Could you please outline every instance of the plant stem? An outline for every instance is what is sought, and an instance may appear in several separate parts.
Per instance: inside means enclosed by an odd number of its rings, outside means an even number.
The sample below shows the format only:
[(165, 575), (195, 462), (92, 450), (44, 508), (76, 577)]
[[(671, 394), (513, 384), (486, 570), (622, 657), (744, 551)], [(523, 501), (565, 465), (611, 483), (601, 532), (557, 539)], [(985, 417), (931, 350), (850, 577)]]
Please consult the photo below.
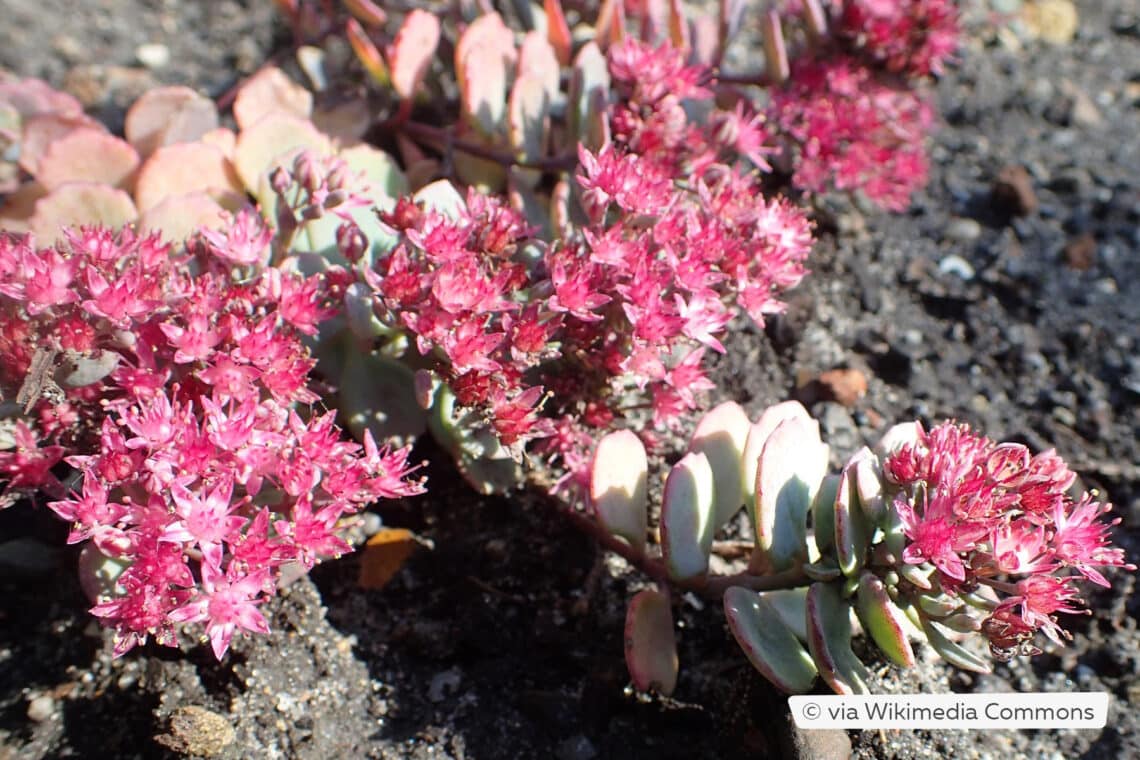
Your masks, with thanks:
[(457, 137), (451, 130), (437, 127), (419, 122), (409, 120), (398, 125), (399, 129), (418, 142), (430, 145), (438, 150), (455, 149), (483, 159), (498, 163), (504, 166), (514, 166), (547, 172), (570, 171), (578, 165), (577, 156), (569, 153), (531, 161), (518, 158), (515, 155)]
[(710, 599), (719, 599), (727, 589), (733, 586), (741, 586), (757, 591), (794, 588), (810, 584), (810, 580), (799, 567), (767, 575), (755, 575), (746, 572), (728, 576), (706, 576), (683, 580), (671, 579), (662, 560), (648, 556), (645, 552), (616, 537), (595, 520), (584, 514), (570, 509), (558, 509), (562, 514), (580, 530), (592, 537), (605, 549), (619, 555), (632, 565), (658, 583), (671, 585), (675, 588), (693, 592)]

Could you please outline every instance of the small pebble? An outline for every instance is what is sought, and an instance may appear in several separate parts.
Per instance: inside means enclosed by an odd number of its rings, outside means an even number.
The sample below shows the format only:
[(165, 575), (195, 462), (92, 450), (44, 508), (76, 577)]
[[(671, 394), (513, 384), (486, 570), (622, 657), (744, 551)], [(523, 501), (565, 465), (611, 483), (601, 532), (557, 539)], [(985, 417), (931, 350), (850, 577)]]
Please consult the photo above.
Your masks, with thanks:
[(960, 242), (971, 242), (979, 238), (982, 232), (981, 226), (976, 220), (965, 218), (959, 218), (951, 221), (947, 226), (944, 233), (946, 238)]
[(51, 696), (45, 694), (32, 699), (27, 710), (27, 717), (31, 720), (38, 723), (46, 721), (52, 716), (55, 711), (55, 702)]
[(144, 66), (149, 69), (154, 70), (161, 69), (168, 65), (171, 59), (171, 54), (169, 48), (165, 45), (158, 43), (148, 43), (139, 46), (135, 52), (136, 59)]
[(955, 275), (965, 281), (969, 281), (973, 279), (976, 273), (972, 265), (967, 261), (961, 257), (956, 255), (951, 255), (943, 258), (939, 263), (939, 269), (942, 273)]

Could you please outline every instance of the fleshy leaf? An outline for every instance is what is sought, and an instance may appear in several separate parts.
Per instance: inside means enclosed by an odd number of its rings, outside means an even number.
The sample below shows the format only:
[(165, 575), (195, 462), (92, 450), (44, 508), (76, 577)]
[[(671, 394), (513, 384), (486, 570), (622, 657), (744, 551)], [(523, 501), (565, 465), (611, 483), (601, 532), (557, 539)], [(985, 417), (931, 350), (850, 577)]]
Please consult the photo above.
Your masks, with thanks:
[(205, 192), (220, 202), (231, 205), (242, 200), (244, 196), (242, 185), (230, 162), (218, 147), (200, 143), (181, 143), (162, 147), (155, 151), (139, 172), (135, 193), (136, 202), (139, 210), (145, 212), (169, 198), (196, 192)]
[(271, 113), (283, 113), (307, 120), (313, 112), (313, 96), (307, 89), (294, 81), (276, 66), (270, 66), (260, 70), (241, 86), (234, 101), (233, 110), (234, 117), (240, 129), (248, 129)]
[(128, 110), (125, 122), (125, 134), (127, 139), (144, 159), (162, 146), (182, 142), (194, 142), (205, 134), (219, 127), (219, 118), (216, 106), (212, 100), (185, 86), (165, 86), (146, 91)]
[(235, 148), (234, 165), (245, 188), (255, 194), (260, 195), (262, 177), (275, 166), (278, 158), (300, 150), (311, 150), (321, 155), (326, 155), (332, 150), (327, 137), (319, 132), (311, 122), (296, 116), (278, 112), (269, 114), (251, 127), (243, 130), (239, 136)]
[(363, 24), (375, 27), (382, 27), (385, 23), (387, 19), (387, 14), (382, 8), (370, 0), (344, 0), (344, 4), (351, 14)]
[(571, 60), (572, 44), (571, 32), (562, 8), (561, 0), (544, 0), (544, 6), (546, 21), (547, 38), (555, 52), (560, 64), (564, 66), (569, 65)]
[(357, 58), (375, 84), (381, 87), (388, 87), (391, 81), (390, 74), (380, 52), (365, 30), (356, 19), (352, 18), (348, 20), (345, 31), (348, 40)]
[(789, 626), (785, 624), (766, 596), (743, 587), (731, 587), (724, 593), (724, 609), (730, 630), (752, 665), (774, 685), (786, 693), (795, 694), (805, 693), (811, 689), (816, 679), (817, 669), (811, 656)]
[(757, 540), (754, 564), (780, 570), (790, 567), (797, 561), (807, 561), (806, 530), (807, 514), (826, 472), (829, 448), (819, 440), (818, 424), (794, 417), (780, 423), (768, 438), (762, 450), (756, 476), (755, 523)]
[(809, 649), (823, 679), (837, 694), (868, 694), (867, 680), (869, 673), (853, 652), (851, 646), (852, 632), (850, 603), (842, 598), (838, 589), (834, 584), (817, 582), (812, 584), (807, 593), (807, 628)]
[(772, 610), (782, 623), (788, 627), (802, 643), (806, 644), (807, 640), (806, 623), (806, 602), (807, 586), (795, 588), (758, 592), (759, 597), (770, 606)]
[(663, 556), (671, 578), (681, 580), (698, 577), (707, 572), (714, 532), (713, 523), (713, 473), (707, 457), (701, 453), (690, 452), (671, 468), (665, 484), (661, 513), (661, 537)]
[(643, 692), (653, 690), (665, 696), (671, 695), (676, 685), (679, 666), (670, 601), (667, 595), (654, 589), (646, 589), (634, 596), (628, 606), (625, 627), (625, 656), (628, 669), (635, 688)]
[(134, 222), (139, 216), (130, 196), (122, 190), (98, 183), (75, 182), (62, 185), (37, 201), (34, 212), (29, 221), (29, 228), (35, 235), (39, 245), (51, 245), (62, 237), (63, 226), (100, 225), (115, 228)]
[(415, 193), (412, 200), (455, 220), (466, 206), (463, 197), (451, 182), (445, 179), (440, 179), (425, 186)]
[(407, 193), (408, 188), (407, 181), (395, 160), (386, 152), (365, 143), (360, 143), (342, 149), (338, 155), (352, 171), (361, 174), (374, 191), (371, 198), (384, 209), (398, 197)]
[(462, 475), (478, 492), (483, 494), (504, 493), (519, 483), (522, 476), (521, 468), (486, 425), (472, 413), (457, 417), (455, 395), (446, 384), (440, 383), (429, 410), (428, 425), (433, 436), (455, 459)]
[(907, 636), (908, 626), (904, 623), (905, 615), (891, 600), (881, 579), (869, 572), (864, 572), (860, 578), (858, 589), (856, 593), (856, 612), (863, 626), (879, 648), (892, 662), (904, 667), (913, 667), (915, 663), (914, 654)]
[(603, 436), (598, 442), (590, 467), (590, 504), (599, 521), (612, 533), (625, 539), (638, 550), (645, 550), (647, 523), (647, 492), (648, 464), (644, 446), (636, 434), (628, 430), (619, 430)]
[(850, 463), (841, 473), (834, 504), (834, 521), (835, 541), (838, 563), (846, 576), (854, 577), (863, 566), (872, 531), (867, 519), (859, 505), (855, 488), (855, 469)]
[(533, 31), (526, 34), (520, 47), (518, 61), (516, 78), (531, 76), (536, 77), (543, 85), (551, 102), (558, 97), (560, 90), (560, 65), (555, 51), (548, 40), (539, 32)]
[(993, 671), (991, 664), (957, 642), (953, 641), (942, 626), (919, 613), (919, 622), (929, 644), (943, 659), (957, 667), (979, 673), (989, 673)]
[(370, 431), (377, 442), (394, 438), (410, 441), (425, 432), (427, 423), (426, 416), (416, 400), (414, 392), (414, 373), (405, 364), (376, 354), (349, 350), (347, 354), (339, 388), (339, 408), (344, 416), (346, 425), (357, 439), (362, 439), (365, 431)]
[(800, 418), (809, 422), (814, 422), (806, 409), (799, 401), (786, 401), (768, 407), (750, 429), (742, 458), (743, 463), (742, 478), (743, 495), (746, 502), (751, 505), (755, 499), (756, 473), (760, 456), (767, 439), (780, 423), (787, 419)]
[(766, 65), (765, 71), (769, 79), (774, 83), (781, 83), (787, 80), (790, 74), (790, 68), (785, 41), (782, 29), (780, 13), (775, 9), (769, 9), (761, 16), (761, 29), (763, 41)]
[(875, 448), (875, 453), (882, 459), (886, 459), (889, 455), (894, 453), (904, 446), (918, 442), (922, 433), (922, 426), (917, 422), (908, 422), (894, 425), (882, 436)]
[(388, 57), (393, 88), (401, 98), (410, 99), (414, 97), (416, 90), (422, 81), (435, 54), (440, 38), (440, 23), (436, 16), (420, 9), (414, 9), (407, 15), (388, 52)]
[(50, 191), (70, 182), (92, 182), (130, 190), (139, 161), (139, 155), (129, 143), (102, 130), (79, 128), (68, 133), (50, 144), (38, 162), (36, 179)]
[(609, 91), (611, 82), (606, 59), (595, 42), (589, 42), (580, 50), (575, 58), (571, 77), (568, 101), (569, 136), (576, 140), (582, 140), (586, 135), (591, 121), (590, 117), (592, 105), (597, 97), (605, 98)]
[(883, 484), (880, 475), (881, 469), (879, 460), (869, 448), (863, 446), (852, 458), (848, 466), (854, 469), (855, 490), (859, 504), (864, 516), (872, 526), (878, 525), (885, 517), (886, 506), (883, 494)]
[(478, 47), (485, 47), (495, 51), (502, 57), (504, 68), (514, 67), (517, 57), (517, 52), (514, 45), (514, 33), (506, 25), (498, 13), (492, 12), (481, 16), (471, 23), (460, 36), (455, 48), (454, 62), (458, 79), (462, 82), (466, 77), (465, 61), (469, 52)]
[(199, 191), (182, 195), (168, 196), (163, 200), (142, 213), (137, 226), (142, 231), (160, 231), (165, 239), (171, 241), (182, 241), (200, 229), (223, 229), (230, 223), (225, 209), (207, 193)]
[[(533, 162), (541, 159), (545, 151), (548, 122), (549, 98), (543, 82), (535, 75), (525, 75), (516, 80), (512, 89), (508, 106), (508, 133), (512, 147), (520, 161)], [(541, 171), (528, 169), (515, 172), (514, 177), (534, 188), (541, 179)]]
[(470, 48), (464, 61), (465, 71), (478, 71), (478, 76), (468, 76), (463, 80), (461, 90), (461, 104), (463, 115), (467, 123), (476, 129), (484, 136), (490, 138), (500, 133), (506, 117), (507, 85), (508, 73), (502, 52), (490, 47), (479, 46)]
[(690, 49), (690, 32), (688, 22), (685, 17), (682, 0), (669, 0), (669, 11), (668, 24), (670, 40), (674, 48), (686, 52)]
[(106, 132), (105, 126), (84, 114), (68, 115), (49, 113), (29, 118), (23, 122), (20, 142), (18, 163), (20, 167), (33, 176), (37, 175), (40, 160), (51, 145), (71, 132), (80, 129), (89, 129)]
[(738, 403), (730, 401), (722, 403), (705, 414), (698, 423), (689, 444), (688, 450), (705, 454), (712, 469), (714, 480), (714, 504), (713, 527), (714, 532), (727, 523), (740, 509), (744, 503), (742, 482), (743, 478), (742, 469), (744, 449), (751, 427), (747, 414)]
[(840, 475), (828, 474), (824, 478), (812, 504), (812, 523), (815, 543), (817, 548), (822, 555), (826, 555), (834, 550), (835, 532), (835, 501), (838, 494)]

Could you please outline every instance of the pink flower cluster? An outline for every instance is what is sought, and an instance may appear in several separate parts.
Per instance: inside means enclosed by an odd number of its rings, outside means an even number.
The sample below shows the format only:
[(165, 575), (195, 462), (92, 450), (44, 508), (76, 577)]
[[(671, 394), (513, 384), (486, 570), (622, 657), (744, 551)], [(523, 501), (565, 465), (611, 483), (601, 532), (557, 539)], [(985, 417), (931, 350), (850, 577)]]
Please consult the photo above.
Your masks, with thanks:
[(884, 463), (888, 480), (904, 488), (894, 502), (910, 542), (901, 559), (910, 564), (929, 562), (936, 568), (941, 588), (951, 594), (973, 591), (983, 584), (1004, 596), (981, 626), (996, 657), (1027, 650), (1035, 632), (1041, 630), (1058, 644), (1067, 633), (1058, 624), (1055, 614), (1082, 612), (1076, 583), (1083, 579), (1108, 588), (1109, 582), (1098, 568), (1113, 567), (1137, 569), (1125, 561), (1123, 549), (1110, 547), (1109, 528), (1120, 521), (1105, 522), (1100, 519), (1112, 506), (1096, 502), (1088, 493), (1076, 502), (1066, 494), (1076, 477), (1052, 450), (1033, 455), (1022, 444), (1000, 444), (971, 432), (968, 427), (947, 422), (919, 435), (918, 442), (902, 447)]
[[(396, 248), (366, 273), (380, 320), (410, 332), (421, 353), (440, 359), (435, 368), (465, 407), (483, 409), (504, 445), (520, 447), (534, 438), (574, 476), (583, 475), (594, 431), (649, 401), (657, 426), (673, 425), (712, 386), (701, 367), (706, 349), (725, 351), (719, 339), (739, 306), (758, 322), (781, 308), (777, 293), (798, 283), (811, 242), (810, 226), (802, 212), (782, 199), (767, 200), (753, 171), (735, 163), (743, 154), (764, 168), (762, 119), (740, 107), (700, 125), (687, 121), (681, 100), (708, 101), (712, 94), (700, 85), (709, 72), (685, 65), (681, 53), (628, 40), (610, 49), (611, 72), (624, 99), (611, 112), (612, 141), (596, 153), (580, 148), (578, 184), (588, 223), (562, 229), (563, 238), (551, 245), (534, 238), (522, 218), (502, 201), (472, 192), (455, 218), (403, 201), (382, 219), (402, 236)], [(550, 416), (537, 416), (544, 402)]]
[(912, 76), (937, 75), (943, 72), (945, 64), (952, 59), (957, 49), (959, 39), (958, 12), (953, 0), (845, 0), (836, 30), (856, 47), (885, 65), (888, 71)]
[(923, 143), (933, 124), (933, 109), (919, 91), (917, 78), (940, 74), (957, 49), (959, 34), (957, 11), (952, 0), (838, 0), (831, 4), (831, 36), (838, 45), (809, 48), (791, 62), (789, 81), (772, 89), (767, 115), (772, 132), (784, 140), (787, 149), (780, 164), (792, 173), (792, 183), (801, 190), (817, 193), (833, 189), (859, 192), (889, 210), (900, 211), (908, 206), (911, 194), (928, 181), (928, 161)]
[(870, 69), (856, 59), (844, 56), (833, 56), (826, 59), (806, 59), (793, 63), (791, 79), (783, 88), (773, 91), (767, 115), (797, 147), (792, 180), (795, 187), (817, 193), (833, 188), (845, 191), (859, 191), (889, 210), (902, 211), (908, 206), (911, 194), (926, 184), (929, 168), (924, 142), (933, 122), (933, 110), (916, 92), (886, 84)]
[[(342, 439), (332, 414), (301, 410), (319, 398), (308, 386), (314, 361), (300, 339), (328, 317), (350, 275), (335, 271), (309, 277), (259, 265), (272, 236), (252, 211), (241, 212), (226, 233), (204, 233), (182, 256), (153, 236), (84, 228), (53, 248), (36, 248), (28, 237), (0, 236), (0, 351), (5, 357), (0, 383), (6, 397), (38, 371), (35, 427), (20, 422), (15, 452), (0, 452), (0, 475), (11, 488), (42, 487), (52, 479), (49, 468), (62, 459), (82, 473), (82, 492), (61, 495), (49, 506), (72, 525), (69, 543), (86, 542), (123, 568), (112, 593), (102, 597), (91, 611), (116, 629), (115, 654), (121, 654), (152, 636), (161, 644), (177, 645), (175, 624), (201, 621), (219, 659), (238, 630), (266, 633), (268, 626), (258, 606), (274, 592), (277, 573), (286, 562), (306, 567), (351, 549), (338, 534), (338, 520), (375, 500), (419, 494), (423, 483), (409, 480), (408, 450), (388, 450), (367, 437), (363, 446)], [(75, 365), (89, 372), (74, 388)]]

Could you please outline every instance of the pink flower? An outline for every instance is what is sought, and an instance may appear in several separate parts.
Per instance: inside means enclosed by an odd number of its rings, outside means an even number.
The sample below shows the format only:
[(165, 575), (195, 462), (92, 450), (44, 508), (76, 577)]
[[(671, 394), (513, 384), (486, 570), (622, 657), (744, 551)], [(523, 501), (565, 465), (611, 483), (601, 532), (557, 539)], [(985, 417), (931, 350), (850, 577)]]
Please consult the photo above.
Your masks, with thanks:
[(203, 485), (201, 494), (190, 491), (177, 482), (171, 489), (171, 497), (175, 504), (175, 511), (178, 518), (167, 526), (162, 535), (162, 541), (183, 543), (199, 547), (207, 564), (220, 565), (224, 542), (237, 534), (247, 522), (246, 518), (232, 514), (241, 504), (231, 504), (234, 482), (224, 478), (207, 495)]
[(1094, 583), (1109, 588), (1109, 581), (1094, 567), (1120, 567), (1134, 571), (1136, 566), (1125, 562), (1123, 548), (1109, 548), (1109, 527), (1120, 523), (1120, 517), (1108, 524), (1098, 521), (1099, 516), (1112, 510), (1111, 504), (1101, 504), (1094, 501), (1091, 495), (1086, 494), (1078, 504), (1056, 502), (1053, 513), (1054, 531), (1051, 542), (1054, 555), (1064, 566), (1072, 567)]
[(227, 651), (235, 632), (239, 629), (266, 635), (269, 631), (268, 623), (257, 607), (261, 603), (264, 589), (269, 582), (269, 573), (266, 568), (244, 576), (231, 567), (224, 575), (213, 563), (205, 562), (202, 566), (202, 590), (197, 593), (194, 600), (171, 611), (168, 617), (175, 622), (206, 622), (206, 633), (216, 657), (220, 660)]
[(901, 495), (893, 502), (903, 523), (904, 531), (911, 542), (904, 550), (902, 559), (909, 564), (918, 564), (929, 561), (940, 571), (950, 578), (963, 582), (966, 578), (965, 567), (959, 553), (970, 551), (986, 533), (986, 526), (960, 522), (954, 510), (954, 502), (945, 491), (937, 490), (928, 496), (921, 515), (917, 514), (905, 496)]

